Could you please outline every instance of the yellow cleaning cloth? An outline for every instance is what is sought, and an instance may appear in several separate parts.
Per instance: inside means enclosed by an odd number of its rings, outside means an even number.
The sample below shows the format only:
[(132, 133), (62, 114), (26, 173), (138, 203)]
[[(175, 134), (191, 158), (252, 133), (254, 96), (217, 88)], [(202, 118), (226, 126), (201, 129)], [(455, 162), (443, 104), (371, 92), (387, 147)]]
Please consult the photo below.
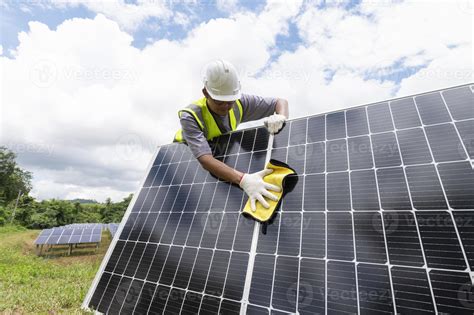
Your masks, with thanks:
[(296, 174), (297, 173), (286, 164), (282, 162), (275, 160), (271, 159), (265, 168), (273, 169), (273, 172), (263, 178), (265, 182), (275, 185), (281, 188), (281, 192), (269, 191), (273, 194), (278, 197), (278, 201), (273, 201), (267, 198), (266, 199), (269, 205), (269, 208), (265, 208), (261, 203), (257, 201), (256, 206), (256, 211), (252, 211), (250, 203), (250, 200), (247, 200), (246, 204), (242, 212), (243, 215), (251, 217), (260, 222), (263, 223), (271, 219), (275, 211), (279, 205), (281, 201), (282, 197), (284, 193), (285, 179), (288, 175)]

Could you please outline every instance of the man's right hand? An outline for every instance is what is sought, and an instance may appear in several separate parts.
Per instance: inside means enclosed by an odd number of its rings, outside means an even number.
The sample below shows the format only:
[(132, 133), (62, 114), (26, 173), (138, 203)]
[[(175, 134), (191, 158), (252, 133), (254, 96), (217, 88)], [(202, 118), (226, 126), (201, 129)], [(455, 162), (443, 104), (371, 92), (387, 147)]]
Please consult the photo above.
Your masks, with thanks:
[(269, 208), (269, 204), (267, 202), (264, 197), (266, 197), (274, 201), (278, 201), (278, 197), (269, 192), (269, 190), (280, 192), (281, 190), (279, 187), (265, 182), (262, 178), (272, 173), (274, 171), (271, 169), (265, 169), (256, 173), (248, 174), (244, 174), (239, 184), (240, 187), (246, 192), (249, 197), (252, 211), (256, 211), (256, 201), (258, 200), (265, 208)]

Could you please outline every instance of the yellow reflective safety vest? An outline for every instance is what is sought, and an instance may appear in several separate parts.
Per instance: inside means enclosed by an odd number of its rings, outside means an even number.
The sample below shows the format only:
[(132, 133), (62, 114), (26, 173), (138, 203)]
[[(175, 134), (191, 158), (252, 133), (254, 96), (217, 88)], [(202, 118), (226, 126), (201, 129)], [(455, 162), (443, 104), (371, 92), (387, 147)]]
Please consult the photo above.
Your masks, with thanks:
[[(218, 126), (207, 105), (205, 96), (189, 105), (185, 108), (179, 111), (178, 115), (180, 119), (183, 112), (187, 112), (191, 114), (197, 122), (200, 128), (203, 132), (207, 140), (210, 140), (223, 134), (222, 133)], [(230, 110), (228, 114), (230, 122), (231, 130), (234, 131), (240, 123), (242, 119), (243, 111), (242, 106), (240, 100), (236, 100), (233, 106)], [(185, 142), (182, 132), (182, 128), (176, 132), (173, 142)]]

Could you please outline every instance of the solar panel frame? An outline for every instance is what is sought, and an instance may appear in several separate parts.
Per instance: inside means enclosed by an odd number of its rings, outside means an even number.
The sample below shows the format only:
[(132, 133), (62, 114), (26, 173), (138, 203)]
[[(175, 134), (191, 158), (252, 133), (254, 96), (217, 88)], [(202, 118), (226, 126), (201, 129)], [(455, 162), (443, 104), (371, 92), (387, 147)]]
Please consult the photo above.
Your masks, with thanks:
[[(422, 215), (426, 212), (419, 212), (414, 206), (413, 198), (409, 187), (410, 183), (403, 162), (402, 158), (402, 154), (400, 148), (400, 144), (397, 133), (400, 122), (394, 121), (394, 117), (391, 106), (390, 102), (394, 102), (410, 97), (406, 97), (398, 99), (388, 101), (388, 108), (389, 108), (392, 121), (392, 127), (393, 129), (390, 137), (395, 138), (397, 149), (399, 153), (400, 160), (400, 164), (394, 164), (391, 162), (387, 165), (382, 167), (382, 170), (388, 170), (391, 172), (384, 171), (380, 171), (379, 167), (374, 174), (375, 181), (378, 188), (382, 187), (378, 181), (378, 179), (382, 179), (386, 176), (397, 176), (400, 183), (405, 183), (401, 186), (405, 186), (406, 192), (403, 192), (404, 195), (408, 195), (409, 199), (408, 201), (411, 208), (403, 209), (397, 209), (396, 207), (392, 209), (388, 209), (391, 205), (389, 203), (384, 205), (381, 201), (385, 199), (380, 191), (377, 188), (377, 199), (380, 203), (380, 211), (369, 212), (365, 211), (359, 214), (362, 215), (378, 214), (375, 217), (380, 219), (380, 224), (376, 224), (382, 229), (384, 240), (385, 246), (385, 253), (387, 258), (391, 259), (396, 252), (394, 252), (395, 248), (391, 245), (389, 246), (390, 243), (389, 238), (393, 238), (392, 234), (393, 234), (391, 223), (396, 222), (400, 223), (399, 218), (404, 218), (408, 215), (412, 213), (417, 214), (417, 216), (408, 217), (404, 222), (406, 222), (406, 227), (411, 227), (411, 230), (415, 233), (418, 240), (422, 240), (422, 236), (420, 232), (419, 221), (418, 223), (419, 218), (417, 218), (418, 214)], [(429, 300), (427, 306), (430, 302), (435, 312), (438, 308), (443, 310), (443, 306), (438, 306), (436, 301), (435, 296), (440, 299), (444, 296), (439, 294), (446, 294), (446, 292), (443, 293), (443, 288), (437, 289), (439, 288), (434, 286), (430, 278), (430, 274), (433, 273), (433, 275), (444, 274), (448, 275), (448, 270), (444, 271), (438, 268), (428, 270), (425, 266), (427, 265), (427, 258), (426, 256), (423, 241), (419, 244), (421, 253), (422, 265), (417, 265), (412, 267), (408, 267), (405, 265), (391, 264), (387, 270), (380, 269), (380, 277), (386, 277), (387, 273), (390, 281), (390, 288), (391, 292), (398, 292), (394, 288), (398, 287), (406, 290), (406, 285), (404, 286), (402, 282), (399, 282), (404, 278), (398, 276), (401, 275), (410, 274), (413, 279), (419, 279), (421, 286), (427, 289), (428, 295), (431, 296), (431, 303)], [(329, 288), (331, 291), (336, 292), (342, 288), (344, 286), (354, 287), (357, 294), (357, 296), (355, 300), (357, 304), (356, 307), (357, 307), (356, 311), (360, 311), (362, 302), (362, 309), (366, 304), (371, 302), (361, 298), (358, 285), (360, 276), (361, 282), (364, 278), (365, 274), (363, 271), (366, 270), (370, 270), (372, 269), (367, 269), (369, 265), (365, 265), (360, 261), (360, 265), (345, 261), (339, 261), (335, 259), (329, 259), (325, 258), (324, 260), (327, 267), (325, 267), (325, 286), (326, 290)], [(119, 230), (107, 252), (106, 258), (102, 263), (100, 271), (97, 274), (93, 284), (83, 304), (84, 309), (88, 307), (93, 292), (99, 284), (98, 282), (100, 275), (102, 275), (106, 264), (110, 258), (112, 252), (112, 248), (115, 247), (118, 239), (118, 235), (120, 235), (124, 227), (125, 222), (127, 221), (135, 204), (138, 197), (136, 193), (127, 211), (125, 216), (120, 225)], [(345, 176), (341, 177), (341, 179), (335, 178), (339, 181), (343, 178), (343, 182), (348, 181), (349, 185), (349, 190), (348, 192), (350, 196), (349, 200), (350, 208), (345, 210), (341, 212), (337, 211), (338, 207), (334, 208), (334, 212), (331, 212), (329, 208), (325, 204), (326, 210), (319, 212), (326, 216), (330, 215), (332, 216), (336, 215), (336, 217), (342, 213), (350, 213), (350, 219), (352, 222), (352, 237), (355, 241), (352, 245), (353, 251), (355, 255), (357, 252), (357, 241), (354, 223), (355, 217), (360, 215), (358, 214), (354, 212), (353, 204), (350, 187), (351, 173), (352, 171)], [(452, 204), (451, 199), (448, 198), (449, 194), (445, 190), (444, 184), (448, 179), (448, 181), (453, 179), (449, 175), (449, 169), (443, 170), (443, 168), (438, 169), (438, 165), (442, 165), (443, 162), (437, 162), (435, 169), (436, 176), (443, 184), (441, 186), (444, 197), (449, 207), (445, 212), (452, 221), (455, 222), (453, 214), (460, 212), (453, 213), (453, 210), (457, 209), (458, 205)], [(299, 310), (299, 301), (301, 290), (299, 292), (297, 287), (293, 304), (289, 301), (287, 296), (287, 301), (282, 303), (281, 305), (277, 303), (278, 308), (263, 309), (256, 305), (248, 302), (248, 310), (252, 309), (256, 311), (258, 309), (267, 311), (271, 309), (272, 313), (279, 313), (283, 311), (292, 312), (293, 310), (297, 310), (304, 314), (306, 306)], [(355, 279), (355, 286), (347, 283), (338, 282), (334, 282), (335, 287), (328, 287), (328, 275), (334, 278), (337, 275), (337, 271), (342, 272), (340, 271), (344, 269), (349, 274), (353, 275), (352, 279)], [(223, 307), (222, 305), (226, 305), (224, 307), (231, 309), (231, 301), (223, 299), (219, 305), (219, 300), (214, 297), (205, 295), (205, 291), (203, 294), (198, 294), (200, 299), (205, 300), (209, 308), (210, 307), (216, 307), (218, 311), (218, 309)], [(291, 141), (292, 137), (290, 132), (290, 128), (286, 127), (287, 131), (282, 134), (282, 139), (275, 141), (275, 146), (279, 150), (289, 147), (289, 144), (293, 144), (296, 143)], [(422, 115), (418, 112), (418, 116), (419, 114), (421, 118), (421, 121), (426, 121), (431, 122), (435, 121), (435, 124), (441, 124), (446, 123), (446, 117), (445, 113), (441, 110), (439, 110), (441, 116), (441, 118), (434, 117), (430, 117), (425, 108), (425, 110)], [(429, 95), (429, 97), (434, 97), (429, 93), (433, 94), (436, 92), (440, 92), (441, 98), (445, 105), (447, 113), (449, 114), (452, 122), (454, 121), (452, 118), (442, 94), (441, 91), (448, 90), (450, 89), (443, 89), (443, 90), (427, 92), (419, 95), (411, 96), (416, 104), (417, 98), (423, 100), (420, 96), (425, 95)], [(292, 256), (278, 255), (280, 262), (278, 268), (284, 271), (287, 264), (294, 264), (293, 259), (286, 259), (285, 257), (291, 258), (292, 257), (300, 257), (298, 252), (298, 255)], [(468, 261), (466, 254), (463, 243), (461, 239), (457, 225), (457, 223), (454, 223), (453, 226), (454, 232), (460, 244), (461, 244), (462, 258), (465, 262), (469, 262)], [(399, 302), (402, 301), (398, 295), (400, 293), (396, 293), (390, 297), (387, 301), (392, 303), (393, 309), (396, 313), (397, 309), (397, 303), (402, 303), (398, 305), (400, 305), (400, 309), (403, 309), (403, 303)], [(460, 150), (464, 150), (464, 154), (468, 157), (468, 152), (467, 147), (464, 143), (464, 139), (461, 136), (457, 128), (455, 128), (458, 138), (463, 140), (460, 143)], [(469, 264), (466, 265), (467, 269), (463, 271), (466, 277), (453, 280), (458, 282), (451, 282), (454, 283), (461, 283), (462, 279), (466, 280), (466, 279), (470, 280), (469, 273), (472, 275)], [(337, 137), (342, 135), (342, 133), (333, 128), (330, 132), (329, 136), (331, 140), (335, 140), (340, 139)], [(467, 168), (467, 164), (462, 164), (462, 162), (458, 162), (453, 166), (455, 170), (460, 171), (461, 169), (466, 170)], [(157, 289), (157, 293), (162, 291), (168, 296), (172, 292), (177, 292), (172, 290), (170, 291), (163, 286), (158, 285)], [(304, 261), (306, 266), (310, 262), (321, 261), (321, 259), (319, 260), (311, 258), (303, 258), (299, 264), (299, 266), (303, 266), (302, 263)], [(153, 162), (158, 155), (161, 149), (156, 151), (148, 167), (146, 175), (150, 172)], [(363, 105), (359, 107), (352, 108), (342, 111), (346, 113), (351, 110), (354, 110), (362, 108), (367, 108), (373, 104), (369, 104), (367, 105)], [(183, 296), (181, 299), (182, 304), (184, 300), (184, 305), (189, 305), (190, 308), (192, 304), (187, 304), (189, 300), (188, 298)], [(337, 121), (341, 121), (341, 114), (336, 115), (332, 115), (332, 119), (336, 119)], [(307, 119), (308, 122), (311, 119), (320, 119), (321, 116), (313, 116), (302, 119)], [(329, 221), (325, 220), (326, 224), (325, 233), (327, 242), (327, 235), (328, 231), (327, 226), (328, 222)], [(286, 212), (282, 207), (281, 215), (291, 214), (292, 213)], [(328, 310), (328, 300), (326, 298), (324, 308)], [(347, 130), (346, 130), (345, 133), (344, 139), (351, 135)], [(331, 266), (331, 272), (336, 270), (336, 274), (329, 273), (329, 262)], [(274, 276), (275, 278), (277, 273), (282, 280), (280, 276), (283, 272), (274, 272)], [(460, 209), (473, 210), (470, 208), (462, 208), (463, 204), (459, 205)], [(458, 195), (452, 194), (453, 197), (452, 200), (455, 200)], [(305, 196), (302, 196), (302, 205), (304, 205)], [(433, 158), (433, 153), (429, 145), (430, 154)], [(141, 183), (140, 187), (142, 187), (146, 178), (144, 178)], [(323, 115), (324, 118), (333, 113), (328, 113)], [(423, 128), (424, 135), (427, 140), (427, 137), (425, 129)], [(279, 294), (283, 297), (284, 293), (283, 291), (281, 293), (277, 293), (277, 298)], [(413, 273), (413, 271), (420, 271), (420, 270), (425, 272), (417, 273)], [(333, 303), (331, 307), (341, 307)], [(321, 283), (321, 279), (318, 280), (313, 280), (317, 283)], [(252, 265), (248, 267), (253, 269), (256, 265), (252, 264)], [(288, 157), (288, 152), (285, 152), (285, 157)], [(326, 175), (331, 174), (324, 171), (323, 173)], [(305, 222), (301, 217), (299, 222)], [(286, 123), (291, 125), (293, 120)], [(154, 301), (152, 301), (150, 296), (151, 305), (152, 303), (154, 306)], [(307, 129), (309, 133), (310, 128), (308, 124)], [(471, 160), (470, 166), (472, 171), (472, 160)], [(233, 136), (231, 135), (228, 139), (230, 144), (230, 139)], [(389, 221), (392, 218), (396, 218), (396, 220)], [(461, 273), (456, 273), (453, 275), (461, 275)], [(345, 125), (347, 129), (347, 121), (345, 121)], [(375, 128), (383, 128), (383, 126), (379, 126)], [(415, 168), (419, 164), (414, 164), (413, 164)], [(256, 255), (265, 255), (263, 254), (259, 254), (257, 251)], [(257, 242), (253, 240), (252, 245)], [(473, 87), (469, 86), (472, 92)], [(372, 136), (368, 138), (372, 141)], [(231, 150), (236, 150), (233, 146)], [(307, 180), (303, 180), (303, 188), (305, 181)], [(384, 206), (389, 206), (386, 210)], [(305, 214), (304, 210), (302, 210), (302, 214)], [(188, 295), (193, 292), (188, 291)], [(425, 275), (426, 278), (423, 278), (422, 275)], [(344, 119), (346, 119), (346, 115), (344, 115)], [(372, 157), (375, 162), (374, 155)], [(292, 271), (291, 267), (288, 271)], [(412, 292), (412, 294), (416, 294), (416, 292)], [(151, 310), (151, 306), (147, 309)], [(348, 161), (350, 156), (347, 156)], [(280, 235), (280, 230), (277, 235)], [(301, 267), (302, 271), (305, 268)], [(379, 102), (374, 104), (381, 104)], [(307, 137), (307, 144), (308, 142), (308, 135)], [(457, 206), (453, 208), (452, 205)], [(141, 283), (142, 287), (145, 286)], [(386, 130), (381, 132), (387, 132)], [(349, 155), (349, 152), (345, 153)], [(168, 178), (167, 181), (171, 181)], [(418, 187), (424, 187), (422, 185)], [(346, 209), (346, 206), (342, 207)], [(317, 211), (312, 213), (318, 213)], [(277, 266), (276, 262), (274, 266)], [(112, 276), (111, 280), (112, 278), (117, 279)], [(342, 287), (338, 287), (340, 284)], [(158, 287), (162, 287), (159, 290)], [(347, 305), (348, 308), (351, 305)], [(324, 142), (326, 143), (329, 139)], [(415, 104), (416, 109), (418, 109)], [(240, 136), (244, 135), (242, 133)], [(473, 204), (469, 202), (468, 204)], [(364, 219), (367, 221), (367, 218)], [(317, 137), (314, 139), (318, 139)], [(325, 201), (327, 203), (326, 198)], [(367, 268), (364, 269), (362, 267)], [(451, 277), (453, 276), (449, 274)], [(117, 281), (117, 285), (119, 284)]]

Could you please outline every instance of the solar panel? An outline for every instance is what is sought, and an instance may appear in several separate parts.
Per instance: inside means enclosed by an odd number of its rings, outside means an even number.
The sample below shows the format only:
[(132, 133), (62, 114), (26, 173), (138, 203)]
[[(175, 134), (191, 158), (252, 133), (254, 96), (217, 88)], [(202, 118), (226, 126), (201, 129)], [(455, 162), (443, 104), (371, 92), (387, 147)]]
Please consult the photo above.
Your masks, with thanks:
[(43, 229), (38, 237), (35, 241), (35, 245), (40, 245), (47, 244), (47, 241), (53, 230), (54, 229)]
[(101, 241), (101, 237), (102, 227), (93, 224), (94, 228), (72, 228), (56, 227), (51, 229), (47, 229), (43, 230), (35, 241), (35, 245), (63, 245), (68, 244), (91, 243), (97, 243)]
[(86, 229), (103, 228), (107, 225), (100, 223), (72, 223), (74, 224), (69, 224), (61, 227), (67, 229), (81, 228)]
[(107, 226), (108, 229), (111, 234), (112, 238), (115, 236), (115, 232), (116, 233), (119, 226), (119, 224), (117, 223), (109, 223)]
[(474, 216), (473, 124), (474, 104), (472, 85), (459, 87), (288, 121), (285, 128), (272, 139), (263, 128), (242, 130), (219, 138), (213, 145), (214, 155), (228, 165), (246, 172), (261, 170), (269, 156), (287, 163), (299, 173), (291, 179), (295, 188), (286, 194), (274, 220), (268, 225), (266, 234), (259, 233), (259, 224), (238, 214), (246, 199), (239, 188), (216, 179), (202, 169), (183, 144), (163, 145), (154, 157), (142, 186), (128, 209), (83, 305), (104, 313), (179, 313), (188, 314), (247, 313), (251, 314), (380, 313), (473, 313), (472, 293), (474, 252), (473, 220)]

